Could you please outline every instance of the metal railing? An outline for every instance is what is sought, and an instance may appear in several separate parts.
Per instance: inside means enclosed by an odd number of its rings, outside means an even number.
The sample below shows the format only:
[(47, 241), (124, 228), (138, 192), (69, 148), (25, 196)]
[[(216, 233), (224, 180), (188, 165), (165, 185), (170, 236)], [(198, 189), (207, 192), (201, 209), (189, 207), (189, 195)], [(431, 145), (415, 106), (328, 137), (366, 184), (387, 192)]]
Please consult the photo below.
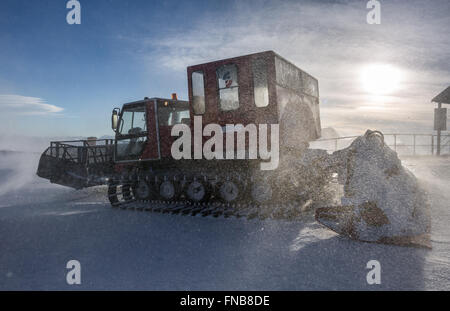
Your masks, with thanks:
[(112, 160), (114, 143), (114, 139), (102, 139), (98, 140), (84, 140), (62, 141), (52, 141), (49, 148), (45, 151), (46, 155), (70, 161), (76, 163), (88, 165), (89, 164), (102, 163), (107, 162)]
[[(384, 135), (386, 144), (394, 150), (400, 155), (435, 155), (437, 150), (437, 134), (399, 133), (389, 133)], [(334, 151), (348, 147), (357, 136), (345, 136), (343, 137), (325, 139), (320, 139), (311, 143), (311, 147), (325, 149), (328, 151)], [(441, 135), (441, 142), (440, 155), (450, 155), (450, 134)]]

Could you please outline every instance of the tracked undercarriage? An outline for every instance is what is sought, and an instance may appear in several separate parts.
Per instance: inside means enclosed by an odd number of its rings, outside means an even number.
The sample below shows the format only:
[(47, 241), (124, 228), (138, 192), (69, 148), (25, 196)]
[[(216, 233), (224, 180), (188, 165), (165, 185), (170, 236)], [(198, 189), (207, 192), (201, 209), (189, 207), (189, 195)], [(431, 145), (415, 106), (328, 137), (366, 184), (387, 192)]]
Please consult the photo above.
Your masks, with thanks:
[[(159, 171), (152, 170), (144, 171), (138, 169), (129, 171), (111, 178), (108, 183), (108, 198), (113, 207), (147, 210), (157, 212), (198, 216), (213, 216), (257, 218), (264, 219), (269, 218), (291, 220), (300, 219), (305, 212), (319, 206), (323, 206), (330, 203), (338, 188), (336, 180), (333, 184), (331, 170), (326, 161), (320, 161), (327, 153), (322, 150), (311, 150), (297, 160), (296, 166), (291, 164), (285, 171), (281, 168), (276, 172), (261, 172), (248, 167), (242, 168), (226, 166), (221, 170), (207, 170), (208, 174), (199, 174), (194, 167), (170, 171), (166, 169)], [(222, 172), (238, 172), (228, 174)]]
[(118, 186), (109, 186), (109, 197), (112, 201), (111, 206), (125, 209), (149, 211), (153, 212), (205, 217), (209, 216), (226, 218), (231, 217), (253, 219), (257, 218), (263, 220), (268, 218), (291, 221), (300, 220), (304, 217), (306, 210), (311, 206), (311, 201), (295, 201), (278, 204), (276, 203), (260, 204), (252, 203), (224, 203), (219, 201), (201, 202), (196, 202), (185, 200), (142, 200), (136, 199), (126, 190), (118, 195), (115, 192)]

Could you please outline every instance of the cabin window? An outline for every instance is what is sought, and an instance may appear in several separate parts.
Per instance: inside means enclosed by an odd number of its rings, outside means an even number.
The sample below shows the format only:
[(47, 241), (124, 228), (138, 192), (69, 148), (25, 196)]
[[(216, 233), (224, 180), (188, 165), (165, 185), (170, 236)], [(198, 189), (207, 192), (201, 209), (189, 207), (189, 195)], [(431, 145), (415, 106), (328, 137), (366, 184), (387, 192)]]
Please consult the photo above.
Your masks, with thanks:
[(142, 133), (147, 131), (146, 126), (146, 121), (145, 106), (143, 105), (133, 107), (125, 107), (122, 114), (121, 121), (119, 129), (119, 133), (122, 135), (133, 135)]
[(193, 106), (194, 114), (204, 114), (205, 112), (205, 98), (204, 79), (204, 75), (203, 71), (194, 71), (191, 76), (192, 80), (192, 88), (193, 102)]
[(190, 117), (188, 108), (178, 107), (167, 106), (163, 106), (158, 108), (158, 121), (160, 126), (173, 126), (177, 124), (185, 124), (190, 125)]
[(219, 103), (221, 111), (230, 111), (239, 108), (239, 92), (237, 68), (236, 64), (228, 64), (222, 66), (218, 68), (216, 72), (217, 76), (219, 96)]
[(147, 141), (147, 136), (141, 136), (139, 137), (135, 137), (124, 139), (117, 140), (116, 149), (116, 160), (120, 161), (129, 160), (135, 160), (139, 159), (143, 152)]
[(258, 58), (260, 59), (255, 59), (252, 63), (253, 82), (254, 94), (254, 102), (257, 107), (265, 107), (269, 105), (269, 97), (267, 77), (267, 64), (265, 60)]

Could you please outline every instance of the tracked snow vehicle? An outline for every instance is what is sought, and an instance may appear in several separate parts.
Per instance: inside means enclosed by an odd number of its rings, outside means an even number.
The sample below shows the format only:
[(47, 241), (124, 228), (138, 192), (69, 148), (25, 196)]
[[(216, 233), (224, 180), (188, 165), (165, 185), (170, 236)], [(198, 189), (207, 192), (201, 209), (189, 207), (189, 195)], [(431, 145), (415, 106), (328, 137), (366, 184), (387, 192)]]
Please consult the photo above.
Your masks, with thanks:
[[(43, 154), (37, 175), (64, 185), (79, 188), (95, 185), (103, 176), (109, 179), (109, 198), (114, 206), (132, 201), (171, 200), (183, 199), (194, 203), (214, 201), (229, 203), (255, 202), (261, 204), (276, 201), (290, 201), (300, 185), (293, 188), (291, 183), (281, 171), (291, 171), (293, 162), (305, 153), (309, 142), (320, 137), (319, 97), (317, 80), (273, 52), (269, 51), (188, 67), (189, 102), (176, 99), (150, 98), (126, 104), (113, 110), (113, 127), (116, 133), (114, 148), (108, 146), (80, 149), (65, 142), (53, 142), (51, 147)], [(178, 124), (185, 124), (194, 131), (194, 119), (197, 115), (202, 117), (202, 131), (207, 124), (217, 124), (224, 128), (224, 144), (227, 145), (226, 125), (242, 125), (242, 133), (245, 138), (245, 148), (249, 145), (250, 134), (246, 125), (279, 124), (279, 144), (280, 162), (277, 170), (264, 172), (258, 167), (262, 159), (251, 159), (247, 153), (244, 158), (229, 160), (186, 159), (174, 160), (170, 149), (176, 137), (171, 135), (173, 127)], [(102, 158), (101, 173), (83, 153), (89, 154), (100, 150), (107, 154), (107, 158)], [(239, 130), (233, 128), (235, 140), (232, 144), (237, 144)], [(305, 188), (311, 184), (311, 179), (304, 181)], [(310, 166), (307, 175), (313, 175)]]
[[(308, 149), (309, 143), (321, 136), (318, 80), (272, 51), (269, 51), (187, 67), (189, 101), (178, 100), (175, 93), (171, 99), (157, 98), (148, 98), (123, 105), (122, 109), (114, 108), (112, 115), (112, 127), (115, 132), (115, 141), (53, 142), (41, 157), (37, 174), (53, 182), (78, 189), (103, 184), (108, 184), (108, 198), (113, 207), (136, 208), (159, 212), (201, 215), (294, 219), (298, 219), (308, 206), (323, 207), (331, 204), (331, 197), (336, 194), (329, 190), (331, 182), (337, 176), (345, 186), (353, 175), (343, 173), (350, 162), (337, 154), (329, 155), (326, 151)], [(214, 135), (219, 135), (224, 146), (233, 146), (236, 153), (242, 155), (229, 157), (226, 150), (215, 150), (218, 157), (211, 159), (196, 152), (199, 143), (201, 149), (210, 138), (203, 136), (182, 147), (185, 158), (174, 158), (173, 147), (176, 139), (196, 132), (205, 133), (205, 128), (210, 124), (216, 124)], [(274, 124), (278, 126), (279, 136), (265, 135), (272, 150), (279, 148), (279, 159), (274, 170), (261, 170), (261, 166), (267, 159), (251, 157), (250, 146), (258, 147), (263, 143), (260, 139), (252, 145), (252, 127)], [(317, 220), (336, 232), (343, 234), (347, 231), (339, 225), (343, 220), (335, 215), (339, 209), (321, 209), (316, 216)], [(345, 198), (354, 195), (355, 189), (344, 186)], [(189, 130), (180, 134), (175, 127)], [(239, 136), (244, 150), (239, 151)], [(386, 153), (389, 148), (385, 146), (379, 150)], [(358, 161), (361, 170), (367, 164)], [(370, 137), (374, 134), (369, 131), (364, 137)], [(201, 117), (201, 125), (195, 123)]]

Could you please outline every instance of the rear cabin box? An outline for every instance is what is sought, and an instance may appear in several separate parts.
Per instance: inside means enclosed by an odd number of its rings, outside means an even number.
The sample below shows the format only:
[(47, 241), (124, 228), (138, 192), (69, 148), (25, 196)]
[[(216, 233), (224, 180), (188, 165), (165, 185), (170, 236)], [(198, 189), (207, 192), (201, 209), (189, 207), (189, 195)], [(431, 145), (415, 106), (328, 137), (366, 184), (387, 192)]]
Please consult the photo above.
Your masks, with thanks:
[(187, 68), (191, 122), (193, 122), (193, 116), (203, 116), (203, 124), (216, 123), (222, 126), (229, 124), (280, 124), (280, 151), (284, 148), (293, 149), (304, 149), (307, 143), (320, 137), (321, 131), (319, 108), (319, 101), (318, 80), (272, 51), (258, 53), (191, 66)]

